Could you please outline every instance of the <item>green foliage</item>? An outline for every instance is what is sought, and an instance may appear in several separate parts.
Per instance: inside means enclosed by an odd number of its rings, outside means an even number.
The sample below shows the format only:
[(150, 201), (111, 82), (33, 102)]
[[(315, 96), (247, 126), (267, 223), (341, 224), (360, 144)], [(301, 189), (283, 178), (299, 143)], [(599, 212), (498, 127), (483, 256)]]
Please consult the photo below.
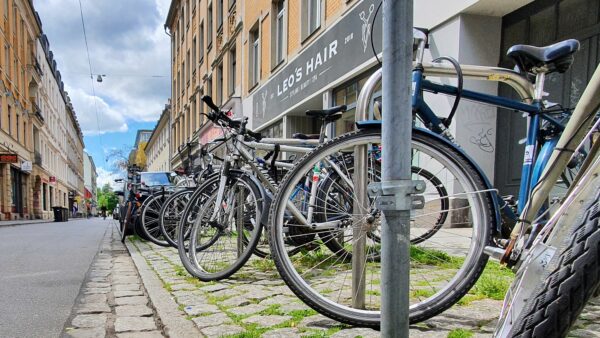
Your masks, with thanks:
[(472, 331), (463, 329), (456, 329), (451, 331), (450, 331), (447, 337), (450, 338), (469, 338), (473, 336), (474, 335)]
[(118, 202), (118, 197), (112, 190), (112, 189), (108, 183), (101, 188), (97, 190), (98, 208), (100, 210), (103, 206), (106, 207), (107, 211), (110, 212), (117, 206)]

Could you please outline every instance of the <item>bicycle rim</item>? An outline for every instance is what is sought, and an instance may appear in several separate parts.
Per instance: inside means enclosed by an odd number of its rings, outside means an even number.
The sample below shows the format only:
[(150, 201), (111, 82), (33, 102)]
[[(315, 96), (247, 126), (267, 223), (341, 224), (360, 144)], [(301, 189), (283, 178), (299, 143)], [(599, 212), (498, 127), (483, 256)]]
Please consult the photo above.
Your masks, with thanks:
[[(456, 302), (469, 290), (481, 273), (487, 259), (482, 250), (489, 241), (492, 205), (487, 192), (482, 192), (480, 178), (475, 173), (464, 168), (459, 156), (452, 156), (445, 154), (446, 149), (439, 149), (442, 145), (429, 137), (417, 134), (413, 141), (413, 164), (426, 169), (440, 180), (451, 193), (444, 197), (452, 201), (452, 207), (447, 210), (430, 210), (428, 206), (441, 205), (436, 198), (425, 195), (425, 208), (412, 214), (411, 238), (420, 236), (438, 223), (440, 213), (449, 213), (445, 223), (426, 240), (411, 246), (411, 322), (423, 320), (441, 312)], [(330, 163), (347, 154), (360, 144), (374, 150), (381, 145), (380, 132), (363, 130), (334, 139), (303, 158), (284, 180), (276, 197), (271, 210), (272, 251), (278, 270), (290, 288), (304, 301), (316, 310), (337, 320), (356, 325), (378, 327), (380, 319), (380, 262), (367, 259), (364, 264), (365, 305), (361, 308), (353, 308), (354, 296), (352, 290), (352, 266), (321, 242), (319, 254), (309, 254), (297, 259), (286, 255), (286, 235), (291, 227), (299, 226), (286, 219), (286, 205), (294, 189), (314, 168), (316, 163)], [(379, 249), (379, 243), (371, 236), (367, 238), (366, 257)], [(352, 231), (355, 225), (354, 219), (365, 220), (365, 213), (349, 215), (352, 224), (336, 231)], [(364, 232), (362, 236), (379, 233), (376, 222), (371, 222), (371, 230)], [(366, 176), (373, 178), (372, 169), (367, 168)], [(467, 228), (450, 228), (459, 224)], [(373, 166), (374, 161), (370, 155), (369, 165)], [(369, 206), (372, 210), (375, 203), (373, 199)], [(343, 209), (337, 211), (343, 213), (348, 211)], [(352, 248), (345, 248), (350, 253)]]

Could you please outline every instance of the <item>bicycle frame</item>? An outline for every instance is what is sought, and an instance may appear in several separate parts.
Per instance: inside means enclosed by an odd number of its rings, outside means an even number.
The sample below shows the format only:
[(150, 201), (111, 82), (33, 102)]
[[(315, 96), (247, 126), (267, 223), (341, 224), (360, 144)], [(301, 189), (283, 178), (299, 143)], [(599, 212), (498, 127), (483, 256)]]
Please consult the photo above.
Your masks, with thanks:
[[(543, 118), (562, 131), (565, 127), (546, 113), (540, 101), (536, 100), (531, 104), (505, 98), (464, 89), (460, 92), (462, 98), (476, 102), (528, 113), (529, 117), (527, 135), (525, 146), (526, 151), (523, 164), (518, 203), (518, 212), (521, 213), (528, 200), (532, 187), (536, 185), (550, 157), (551, 151), (558, 140), (558, 136), (540, 143), (540, 123)], [(413, 111), (422, 119), (426, 127), (436, 133), (440, 134), (454, 142), (453, 137), (441, 120), (431, 109), (425, 101), (423, 95), (423, 91), (456, 96), (458, 92), (457, 88), (453, 86), (434, 83), (423, 78), (423, 69), (416, 67), (412, 74), (414, 91), (412, 98)]]

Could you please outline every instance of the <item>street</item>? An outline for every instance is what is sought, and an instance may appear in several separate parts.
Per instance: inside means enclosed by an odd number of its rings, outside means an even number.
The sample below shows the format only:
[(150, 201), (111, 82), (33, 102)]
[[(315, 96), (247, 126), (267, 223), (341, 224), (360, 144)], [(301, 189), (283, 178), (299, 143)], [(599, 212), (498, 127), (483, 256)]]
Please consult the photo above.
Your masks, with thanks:
[(0, 227), (0, 337), (55, 337), (59, 336), (70, 313), (90, 265), (99, 248), (103, 236), (111, 223), (100, 218), (72, 220), (68, 222), (31, 224), (18, 226)]

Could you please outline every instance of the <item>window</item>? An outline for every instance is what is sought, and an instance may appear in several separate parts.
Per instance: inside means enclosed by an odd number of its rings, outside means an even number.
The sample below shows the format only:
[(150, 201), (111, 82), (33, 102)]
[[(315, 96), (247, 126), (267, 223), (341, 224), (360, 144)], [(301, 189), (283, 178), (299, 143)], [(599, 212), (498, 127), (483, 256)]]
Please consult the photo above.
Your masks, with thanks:
[(184, 67), (184, 71), (186, 72), (187, 78), (186, 87), (189, 87), (191, 75), (190, 70), (190, 52), (188, 49), (186, 56), (186, 61), (185, 65), (187, 65), (187, 68)]
[(252, 87), (258, 83), (260, 78), (259, 70), (260, 72), (260, 43), (258, 23), (257, 22), (254, 29), (250, 31), (250, 54), (249, 52), (250, 60), (249, 64), (250, 66), (249, 72), (250, 74), (249, 78), (250, 80), (250, 87)]
[(8, 46), (5, 46), (5, 65), (8, 71), (9, 77), (12, 77), (12, 71), (10, 57), (10, 46), (6, 45)]
[(229, 8), (231, 11), (231, 8), (235, 5), (236, 1), (237, 0), (229, 0)]
[(208, 49), (210, 49), (212, 45), (213, 31), (213, 12), (212, 3), (210, 3), (208, 7), (207, 18), (208, 22), (207, 23), (207, 43)]
[[(201, 100), (199, 103), (199, 117), (200, 125), (201, 127), (204, 123), (206, 119), (206, 116), (202, 115), (204, 114), (204, 104)], [(201, 98), (204, 94), (204, 90), (202, 87), (199, 92), (199, 97)]]
[(274, 34), (272, 34), (272, 44), (273, 48), (272, 57), (272, 66), (274, 67), (278, 65), (283, 61), (285, 54), (285, 0), (279, 0), (273, 3), (273, 14), (272, 27), (274, 27)]
[(229, 70), (229, 86), (228, 84), (229, 91), (229, 95), (232, 96), (234, 95), (236, 86), (236, 70), (237, 72), (236, 65), (236, 52), (235, 48), (230, 49), (229, 58), (230, 63)]
[(207, 78), (207, 82), (206, 95), (212, 97), (212, 75)]
[(219, 33), (222, 29), (223, 23), (223, 14), (224, 16), (223, 9), (223, 0), (217, 0), (217, 30)]
[(8, 17), (9, 7), (9, 0), (4, 0), (4, 16), (7, 17)]
[(303, 40), (310, 36), (314, 32), (320, 27), (321, 23), (321, 0), (302, 0), (302, 38)]
[(223, 67), (222, 63), (218, 65), (217, 70), (217, 93), (216, 102), (217, 106), (221, 106), (223, 102)]
[(181, 39), (182, 43), (183, 42), (185, 35), (184, 24), (185, 26), (185, 7), (183, 6), (180, 14), (179, 25), (179, 32)]
[(200, 64), (203, 62), (205, 50), (204, 52), (204, 22), (201, 22), (199, 28), (199, 50)]
[(196, 122), (197, 124), (197, 115), (196, 100), (194, 97), (191, 102), (191, 118), (190, 131), (190, 135), (193, 135), (197, 127)]
[(12, 134), (12, 108), (9, 104), (8, 106), (8, 131), (11, 136)]
[(16, 137), (17, 141), (20, 141), (20, 117), (17, 113), (16, 118)]
[(196, 37), (194, 37), (192, 43), (192, 58), (191, 63), (194, 70), (195, 72), (196, 66), (197, 50), (197, 46)]

